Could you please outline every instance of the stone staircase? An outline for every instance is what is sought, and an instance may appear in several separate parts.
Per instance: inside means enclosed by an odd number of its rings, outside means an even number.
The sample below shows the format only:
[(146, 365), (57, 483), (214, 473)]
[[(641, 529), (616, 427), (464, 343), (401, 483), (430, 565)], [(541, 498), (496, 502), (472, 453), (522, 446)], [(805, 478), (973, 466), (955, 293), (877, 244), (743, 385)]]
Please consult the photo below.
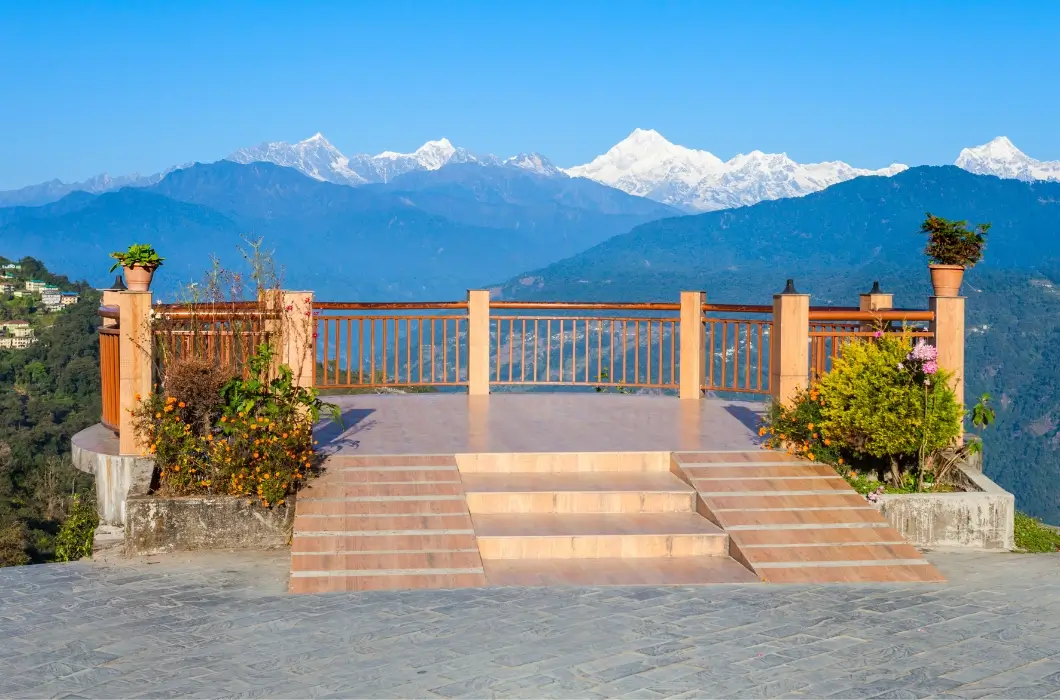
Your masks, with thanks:
[(701, 512), (730, 535), (730, 552), (767, 582), (788, 583), (875, 582), (938, 582), (945, 578), (911, 546), (865, 498), (855, 492), (830, 466), (802, 461), (782, 452), (739, 452), (674, 453), (673, 469), (698, 491)]
[(299, 593), (412, 588), (451, 588), (487, 585), (455, 460), (452, 456), (353, 457), (337, 456), (328, 459), (324, 476), (312, 482), (298, 495), (292, 542), (291, 593)]
[(553, 454), (487, 454), (458, 456), (462, 480), (487, 580), (492, 585), (586, 585), (728, 583), (758, 581), (756, 576), (727, 555), (729, 538), (719, 527), (698, 513), (695, 489), (671, 472), (669, 453), (557, 453)]
[(789, 583), (939, 581), (943, 577), (829, 466), (801, 461), (780, 452), (742, 452), (519, 453), (428, 456), (331, 457), (325, 475), (299, 494), (292, 543), (291, 591), (309, 593), (379, 589), (472, 587), (490, 585), (674, 585), (759, 582)]

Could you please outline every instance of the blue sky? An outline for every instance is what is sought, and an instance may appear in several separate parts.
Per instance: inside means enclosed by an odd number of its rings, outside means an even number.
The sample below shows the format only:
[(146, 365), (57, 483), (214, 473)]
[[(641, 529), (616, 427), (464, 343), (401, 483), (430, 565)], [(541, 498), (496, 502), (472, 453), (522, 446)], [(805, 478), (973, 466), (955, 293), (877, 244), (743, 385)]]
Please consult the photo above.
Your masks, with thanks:
[(1060, 2), (619, 2), (288, 2), (0, 2), (0, 190), (57, 178), (74, 181), (99, 173), (153, 172), (178, 162), (217, 160), (239, 147), (267, 140), (301, 140), (320, 130), (345, 153), (406, 150), (443, 135), (475, 151), (507, 155), (537, 149), (564, 167), (588, 161), (636, 128), (655, 128), (674, 142), (711, 151), (724, 158), (754, 149), (786, 152), (798, 161), (841, 159), (859, 166), (952, 162), (961, 148), (1007, 134), (1024, 152), (1041, 159), (1060, 159)]

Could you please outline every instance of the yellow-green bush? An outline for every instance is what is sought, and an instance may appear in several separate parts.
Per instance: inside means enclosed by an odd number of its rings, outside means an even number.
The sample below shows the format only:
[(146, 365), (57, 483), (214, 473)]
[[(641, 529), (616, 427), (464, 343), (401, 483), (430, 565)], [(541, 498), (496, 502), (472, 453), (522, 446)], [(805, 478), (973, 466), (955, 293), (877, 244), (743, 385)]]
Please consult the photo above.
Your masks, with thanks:
[(942, 448), (952, 444), (961, 433), (963, 413), (948, 383), (949, 374), (937, 368), (932, 348), (921, 344), (914, 346), (907, 336), (883, 336), (872, 342), (854, 342), (844, 345), (841, 355), (834, 362), (832, 371), (823, 376), (817, 388), (821, 399), (821, 430), (840, 445), (855, 452), (891, 460), (893, 477), (900, 478), (899, 465), (924, 464), (925, 460)]

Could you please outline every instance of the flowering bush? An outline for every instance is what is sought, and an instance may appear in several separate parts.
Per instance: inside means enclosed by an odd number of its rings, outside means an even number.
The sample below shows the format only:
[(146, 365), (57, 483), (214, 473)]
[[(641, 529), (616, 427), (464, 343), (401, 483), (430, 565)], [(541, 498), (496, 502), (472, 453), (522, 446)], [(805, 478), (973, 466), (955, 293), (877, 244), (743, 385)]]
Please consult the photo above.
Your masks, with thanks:
[[(248, 378), (233, 377), (215, 394), (197, 394), (195, 401), (185, 401), (167, 390), (147, 396), (134, 411), (138, 434), (156, 460), (162, 491), (176, 495), (207, 494), (247, 495), (259, 499), (263, 505), (281, 504), (314, 472), (318, 461), (312, 429), (323, 408), (335, 408), (318, 400), (315, 390), (294, 385), (290, 368), (280, 365), (275, 378), (269, 379), (272, 363), (272, 353), (268, 344), (261, 344), (249, 364)], [(190, 374), (174, 370), (173, 377)]]
[(790, 453), (811, 460), (838, 466), (845, 463), (838, 446), (822, 429), (822, 418), (823, 400), (816, 386), (798, 393), (789, 404), (775, 404), (771, 406), (765, 424), (758, 433), (765, 438), (764, 445), (769, 448), (786, 450)]
[(848, 478), (861, 478), (849, 472), (850, 467), (874, 469), (881, 464), (889, 466), (892, 486), (904, 489), (909, 478), (915, 476), (914, 489), (922, 488), (926, 472), (940, 450), (953, 444), (961, 433), (963, 414), (948, 383), (949, 375), (938, 367), (936, 349), (920, 339), (914, 346), (908, 336), (878, 334), (872, 342), (854, 342), (844, 345), (842, 354), (835, 359), (832, 370), (811, 388), (795, 396), (786, 406), (773, 406), (761, 431), (767, 447), (787, 449), (790, 453), (837, 466)]

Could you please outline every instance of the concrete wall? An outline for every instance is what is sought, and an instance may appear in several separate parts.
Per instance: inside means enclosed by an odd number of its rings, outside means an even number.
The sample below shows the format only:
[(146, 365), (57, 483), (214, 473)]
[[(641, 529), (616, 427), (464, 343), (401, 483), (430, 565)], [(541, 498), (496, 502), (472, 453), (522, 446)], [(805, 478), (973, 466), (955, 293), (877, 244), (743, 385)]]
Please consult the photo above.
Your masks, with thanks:
[(126, 505), (125, 556), (147, 555), (167, 552), (215, 549), (270, 549), (286, 547), (289, 542), (295, 509), (293, 496), (283, 505), (267, 509), (245, 497), (221, 496), (162, 498), (154, 496), (129, 497)]
[(149, 458), (126, 456), (120, 456), (118, 440), (114, 433), (101, 425), (97, 424), (79, 432), (71, 439), (71, 455), (74, 466), (80, 470), (95, 475), (95, 486), (97, 502), (97, 511), (103, 523), (110, 525), (123, 525), (126, 521), (126, 500), (129, 495), (146, 495), (149, 489), (154, 470), (154, 460)]
[(1001, 488), (972, 466), (961, 466), (958, 478), (967, 490), (963, 492), (923, 494), (883, 494), (880, 504), (881, 511), (898, 531), (912, 544), (923, 547), (954, 547), (993, 550), (1011, 550), (1014, 546), (1014, 496)]

